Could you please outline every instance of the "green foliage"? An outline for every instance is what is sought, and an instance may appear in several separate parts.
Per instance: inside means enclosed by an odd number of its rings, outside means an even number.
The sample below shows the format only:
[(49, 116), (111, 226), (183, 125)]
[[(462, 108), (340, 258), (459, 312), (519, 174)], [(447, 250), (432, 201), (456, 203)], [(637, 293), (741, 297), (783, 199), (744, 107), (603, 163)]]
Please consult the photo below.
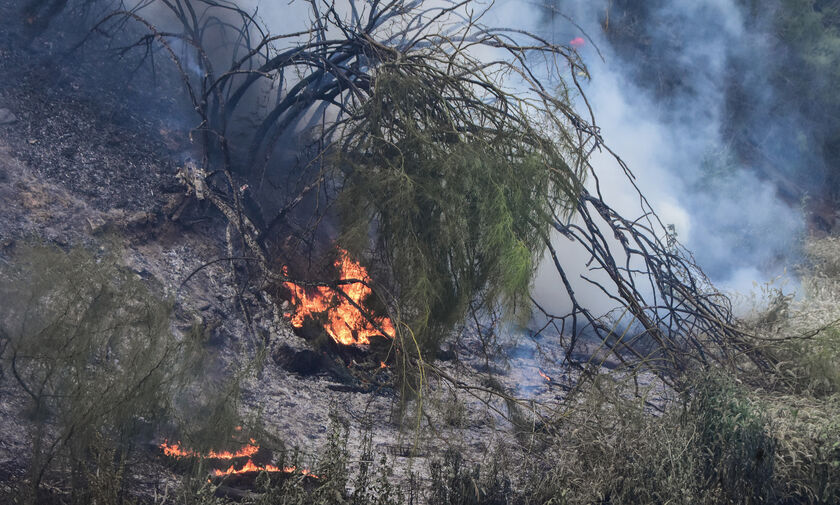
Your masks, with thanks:
[(657, 420), (646, 414), (640, 403), (623, 400), (606, 384), (596, 384), (564, 420), (562, 426), (568, 427), (568, 435), (557, 440), (529, 473), (530, 486), (533, 491), (528, 503), (544, 504), (625, 503), (688, 503), (696, 495), (698, 463), (693, 456), (694, 449), (674, 415)]
[[(115, 265), (111, 257), (98, 257), (78, 248), (66, 253), (50, 246), (34, 245), (21, 248), (14, 257), (0, 269), (0, 337), (4, 341), (3, 366), (15, 379), (21, 393), (27, 398), (32, 452), (29, 461), (30, 500), (37, 500), (38, 487), (46, 473), (69, 474), (74, 502), (89, 503), (93, 493), (122, 498), (122, 465), (132, 451), (138, 435), (149, 434), (154, 425), (166, 418), (173, 392), (184, 383), (194, 363), (201, 335), (197, 329), (179, 338), (169, 331), (173, 305), (152, 292), (136, 275)], [(100, 476), (110, 475), (118, 482), (106, 482)]]
[(393, 468), (389, 463), (386, 455), (382, 454), (378, 464), (378, 476), (374, 472), (374, 460), (375, 456), (372, 445), (372, 425), (368, 422), (368, 426), (363, 435), (362, 448), (360, 455), (359, 468), (354, 481), (354, 489), (351, 495), (350, 504), (355, 505), (395, 505), (404, 503), (402, 492), (393, 484)]
[(789, 49), (789, 55), (795, 65), (795, 72), (786, 72), (788, 85), (796, 87), (797, 91), (805, 94), (799, 96), (803, 103), (816, 101), (826, 105), (840, 106), (840, 97), (833, 88), (840, 79), (840, 5), (836, 1), (814, 0), (781, 0), (779, 9), (774, 16), (775, 28), (780, 39)]
[(821, 399), (840, 393), (840, 331), (836, 323), (840, 318), (840, 306), (837, 302), (840, 291), (840, 241), (836, 238), (829, 237), (818, 239), (810, 239), (804, 245), (806, 264), (800, 268), (801, 290), (803, 297), (795, 301), (792, 296), (783, 296), (777, 291), (765, 289), (771, 303), (752, 316), (755, 327), (750, 331), (757, 334), (754, 344), (774, 360), (775, 370), (771, 377), (760, 377), (764, 387), (782, 394), (797, 394), (804, 398)]
[(840, 333), (840, 329), (832, 327), (827, 329), (810, 339), (782, 341), (771, 347), (772, 351), (777, 357), (779, 361), (778, 366), (777, 389), (801, 394), (807, 397), (822, 398), (840, 393)]
[[(762, 43), (771, 42), (773, 51), (768, 53), (769, 86), (774, 97), (773, 107), (800, 116), (796, 122), (801, 131), (789, 130), (796, 156), (782, 162), (778, 168), (794, 178), (814, 179), (809, 193), (836, 201), (840, 194), (840, 179), (835, 168), (840, 149), (840, 95), (837, 91), (840, 80), (840, 3), (835, 0), (778, 0), (771, 2), (740, 1), (748, 7), (749, 17), (759, 29), (767, 29), (769, 37), (758, 38)], [(738, 115), (753, 101), (752, 97), (729, 101), (736, 128), (751, 128), (749, 124), (738, 124)], [(747, 51), (762, 51), (761, 45)], [(815, 167), (814, 162), (821, 162), (825, 167)], [(776, 153), (767, 150), (771, 157)]]
[[(670, 405), (661, 415), (650, 414), (642, 401), (623, 399), (616, 385), (597, 381), (574, 408), (564, 414), (554, 435), (538, 444), (539, 449), (524, 460), (511, 459), (509, 451), (493, 450), (482, 465), (471, 463), (458, 450), (448, 450), (430, 462), (429, 482), (421, 491), (427, 505), (548, 505), (608, 503), (612, 505), (646, 503), (693, 504), (746, 504), (765, 503), (832, 504), (840, 502), (840, 397), (818, 402), (794, 396), (767, 396), (742, 388), (728, 378), (713, 374), (698, 377), (683, 402)], [(239, 503), (267, 505), (281, 504), (300, 505), (393, 505), (411, 503), (394, 482), (392, 466), (383, 455), (375, 471), (370, 432), (364, 435), (358, 468), (348, 460), (346, 428), (335, 420), (317, 471), (324, 473), (316, 480), (294, 477), (277, 482), (266, 477), (258, 481), (258, 494)], [(215, 497), (212, 487), (199, 477), (187, 480), (175, 503), (186, 505), (228, 504), (233, 502)], [(345, 490), (352, 476), (353, 492)]]
[(777, 470), (777, 483), (782, 484), (779, 495), (789, 503), (804, 503), (829, 504), (840, 503), (840, 397), (836, 396), (816, 400), (803, 396), (776, 396), (770, 408), (774, 424), (774, 434), (778, 441), (776, 466)]
[(774, 488), (774, 443), (768, 419), (761, 405), (749, 399), (745, 393), (726, 380), (715, 376), (706, 376), (699, 379), (682, 406), (673, 404), (660, 417), (647, 412), (642, 401), (624, 399), (612, 385), (599, 381), (563, 419), (559, 436), (540, 457), (541, 464), (529, 471), (527, 488), (532, 490), (520, 501), (533, 504), (588, 503), (631, 504), (638, 503), (680, 503), (684, 504), (759, 503), (772, 502)]
[(497, 453), (493, 457), (489, 468), (482, 469), (481, 465), (470, 466), (459, 452), (452, 450), (447, 450), (441, 460), (436, 460), (431, 463), (431, 480), (429, 494), (428, 505), (504, 505), (510, 502), (514, 494), (511, 483), (510, 477), (504, 469), (501, 455)]
[[(478, 296), (487, 303), (500, 302), (510, 309), (522, 308), (537, 262), (542, 254), (552, 215), (567, 213), (579, 190), (581, 174), (567, 165), (562, 146), (536, 129), (538, 125), (521, 121), (514, 111), (502, 111), (487, 104), (500, 97), (482, 96), (477, 89), (431, 65), (400, 62), (384, 65), (377, 70), (373, 95), (358, 111), (359, 123), (342, 143), (343, 151), (337, 163), (343, 171), (343, 187), (339, 197), (344, 230), (341, 243), (356, 253), (369, 246), (369, 236), (377, 237), (376, 249), (384, 256), (395, 282), (403, 321), (408, 324), (425, 351), (435, 351), (443, 333), (463, 318), (467, 305)], [(490, 89), (488, 96), (502, 91)]]
[(729, 381), (719, 377), (712, 376), (702, 379), (693, 393), (687, 412), (687, 424), (694, 433), (694, 446), (702, 474), (701, 492), (710, 490), (724, 502), (735, 502), (746, 499), (750, 502), (767, 502), (772, 496), (775, 443), (769, 432), (769, 420), (760, 405)]

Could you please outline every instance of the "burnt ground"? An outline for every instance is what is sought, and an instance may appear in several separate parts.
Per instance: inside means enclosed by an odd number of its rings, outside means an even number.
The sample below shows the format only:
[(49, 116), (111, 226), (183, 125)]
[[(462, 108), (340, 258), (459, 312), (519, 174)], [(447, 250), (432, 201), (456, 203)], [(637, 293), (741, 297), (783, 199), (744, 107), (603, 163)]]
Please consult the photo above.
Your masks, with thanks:
[[(181, 285), (197, 268), (225, 255), (225, 225), (218, 215), (187, 198), (173, 175), (186, 157), (194, 155), (188, 134), (191, 119), (174, 85), (141, 77), (129, 80), (131, 65), (104, 52), (65, 52), (79, 37), (60, 31), (51, 39), (24, 40), (9, 22), (15, 12), (6, 4), (0, 6), (4, 27), (0, 29), (0, 109), (8, 109), (18, 120), (0, 126), (0, 254), (7, 254), (25, 240), (38, 239), (64, 246), (107, 247), (119, 251), (123, 264), (177, 300), (175, 328), (185, 329), (198, 316), (211, 331), (208, 382), (241, 370), (253, 350), (253, 340), (236, 299), (236, 288), (225, 263), (214, 263)], [(502, 415), (507, 406), (478, 389), (468, 393), (431, 380), (422, 399), (424, 414), (415, 418), (417, 398), (401, 410), (390, 371), (360, 360), (348, 365), (341, 355), (319, 355), (259, 296), (246, 297), (256, 332), (267, 341), (274, 359), (244, 377), (239, 407), (242, 418), (258, 418), (266, 433), (312, 458), (326, 442), (331, 413), (350, 422), (351, 461), (361, 448), (360, 425), (372, 421), (374, 451), (387, 455), (398, 478), (425, 474), (430, 460), (452, 446), (476, 462), (488, 457), (494, 447), (511, 454), (528, 450), (527, 439), (517, 435)], [(436, 365), (465, 384), (486, 386), (489, 374), (510, 394), (551, 405), (573, 379), (552, 364), (563, 354), (558, 343), (547, 337), (507, 344), (513, 358), (505, 363), (485, 360), (479, 340), (465, 333), (448, 360)], [(0, 376), (0, 481), (23, 477), (28, 440), (24, 397), (8, 377)], [(173, 486), (178, 472), (163, 464), (135, 467), (144, 494)], [(539, 375), (537, 366), (553, 379), (550, 384)], [(302, 369), (299, 360), (313, 360)], [(160, 443), (163, 433), (148, 445)]]

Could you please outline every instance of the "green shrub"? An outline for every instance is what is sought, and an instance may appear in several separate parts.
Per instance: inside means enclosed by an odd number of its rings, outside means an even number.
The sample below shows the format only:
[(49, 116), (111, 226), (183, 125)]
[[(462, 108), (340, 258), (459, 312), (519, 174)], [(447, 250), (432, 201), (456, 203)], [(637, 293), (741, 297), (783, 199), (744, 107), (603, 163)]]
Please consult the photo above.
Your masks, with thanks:
[(712, 376), (703, 378), (694, 389), (683, 422), (683, 428), (689, 428), (693, 433), (694, 457), (699, 460), (700, 480), (699, 492), (703, 494), (709, 492), (720, 497), (721, 502), (736, 503), (762, 503), (771, 500), (773, 489), (775, 442), (770, 433), (769, 419), (761, 405), (727, 379)]
[(790, 295), (783, 295), (779, 289), (768, 286), (762, 288), (766, 299), (771, 302), (768, 306), (754, 311), (749, 320), (749, 332), (758, 335), (751, 343), (757, 347), (775, 363), (775, 371), (766, 375), (741, 375), (748, 381), (783, 394), (794, 394), (806, 397), (821, 398), (840, 393), (840, 330), (836, 323), (840, 318), (840, 305), (837, 301), (840, 296), (840, 240), (830, 237), (819, 239), (809, 239), (804, 245), (806, 264), (800, 268), (801, 290), (803, 296), (797, 301)]
[(549, 449), (536, 456), (537, 461), (528, 471), (523, 494), (517, 503), (538, 504), (575, 504), (604, 503), (615, 504), (660, 503), (682, 504), (761, 503), (773, 502), (775, 445), (768, 419), (761, 405), (749, 399), (746, 393), (726, 380), (715, 376), (702, 376), (680, 404), (672, 404), (660, 415), (651, 414), (643, 401), (623, 398), (619, 389), (605, 381), (597, 381), (578, 404), (565, 413)]
[(829, 328), (810, 339), (797, 339), (779, 342), (773, 346), (774, 355), (778, 361), (776, 377), (774, 377), (777, 389), (810, 397), (821, 398), (840, 393), (840, 329), (834, 328)]
[[(144, 435), (149, 436), (157, 423), (166, 419), (173, 391), (185, 382), (199, 347), (201, 334), (196, 328), (181, 337), (171, 333), (172, 303), (156, 294), (136, 275), (116, 265), (113, 258), (75, 249), (66, 252), (46, 245), (21, 246), (14, 257), (0, 265), (0, 336), (4, 343), (2, 365), (13, 376), (21, 394), (26, 397), (32, 450), (29, 456), (28, 500), (35, 503), (44, 476), (69, 477), (71, 500), (77, 503), (118, 503), (125, 497), (123, 465)], [(104, 475), (110, 475), (116, 482), (105, 482)]]
[(511, 480), (513, 476), (506, 467), (501, 453), (495, 453), (491, 459), (490, 464), (483, 467), (479, 464), (472, 465), (465, 461), (461, 453), (455, 450), (447, 450), (441, 460), (433, 460), (430, 466), (431, 479), (428, 502), (429, 505), (504, 505), (512, 502), (515, 495)]
[(379, 237), (374, 245), (391, 271), (403, 321), (409, 326), (424, 355), (436, 352), (443, 337), (463, 318), (469, 304), (478, 298), (492, 306), (498, 302), (511, 310), (525, 307), (529, 288), (555, 215), (568, 215), (579, 193), (585, 169), (575, 163), (578, 155), (559, 133), (554, 137), (513, 108), (500, 115), (478, 88), (466, 85), (437, 67), (402, 62), (378, 66), (372, 96), (357, 113), (361, 120), (342, 141), (342, 155), (335, 162), (342, 172), (343, 183), (339, 198), (343, 231), (340, 242), (356, 256), (371, 246), (370, 236)]
[(775, 396), (770, 408), (774, 427), (774, 434), (778, 441), (776, 459), (776, 480), (780, 490), (779, 494), (784, 503), (840, 504), (840, 396), (835, 396), (818, 400), (800, 396)]

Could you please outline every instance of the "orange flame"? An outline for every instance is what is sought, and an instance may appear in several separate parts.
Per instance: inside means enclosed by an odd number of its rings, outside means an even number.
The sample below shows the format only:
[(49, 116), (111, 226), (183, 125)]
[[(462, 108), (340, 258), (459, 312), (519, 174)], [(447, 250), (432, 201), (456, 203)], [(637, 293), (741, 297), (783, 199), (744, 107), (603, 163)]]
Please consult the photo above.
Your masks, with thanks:
[[(225, 476), (229, 475), (242, 474), (250, 472), (258, 472), (262, 471), (269, 472), (274, 472), (293, 473), (297, 471), (296, 466), (285, 466), (282, 468), (269, 464), (264, 466), (256, 465), (250, 458), (241, 468), (237, 469), (232, 464), (227, 470), (214, 470), (213, 475), (217, 477)], [(304, 468), (300, 470), (300, 474), (313, 478), (320, 478), (309, 470)]]
[(382, 369), (390, 367), (383, 361), (380, 362), (380, 368)]
[(538, 371), (539, 375), (545, 379), (546, 381), (550, 382), (552, 379), (540, 369), (538, 369)]
[(213, 470), (213, 476), (223, 476), (235, 474), (240, 474), (250, 472), (266, 471), (267, 472), (278, 472), (286, 470), (270, 464), (263, 466), (255, 465), (250, 458), (241, 468), (237, 469), (232, 464), (227, 470)]
[[(345, 345), (362, 345), (370, 343), (369, 337), (382, 334), (362, 314), (354, 305), (361, 306), (364, 299), (370, 295), (372, 291), (365, 283), (357, 282), (340, 286), (347, 296), (340, 295), (334, 289), (324, 286), (316, 286), (309, 289), (290, 282), (283, 283), (292, 294), (295, 311), (290, 317), (291, 324), (298, 328), (302, 327), (306, 317), (326, 312), (328, 321), (324, 329), (336, 342)], [(353, 279), (370, 283), (370, 278), (366, 269), (351, 259), (345, 250), (340, 249), (340, 257), (335, 263), (342, 280)], [(396, 331), (389, 317), (374, 318), (374, 320), (387, 336), (392, 336)]]
[[(166, 456), (177, 458), (192, 457), (196, 457), (206, 459), (216, 459), (229, 460), (237, 458), (248, 457), (248, 459), (242, 467), (237, 469), (235, 463), (225, 470), (214, 470), (213, 475), (217, 477), (250, 472), (260, 472), (258, 471), (293, 473), (297, 471), (296, 466), (288, 466), (281, 468), (277, 466), (269, 464), (262, 466), (255, 464), (251, 458), (255, 454), (259, 451), (259, 446), (255, 445), (249, 445), (235, 452), (225, 451), (219, 452), (211, 450), (205, 456), (195, 451), (182, 449), (180, 443), (170, 444), (165, 440), (160, 446)], [(304, 468), (299, 471), (302, 475), (314, 478), (320, 478), (309, 470)], [(254, 444), (254, 439), (250, 441)]]
[(164, 441), (160, 446), (166, 456), (178, 458), (187, 457), (194, 457), (199, 455), (193, 451), (181, 449), (179, 443), (172, 444), (168, 444), (168, 441)]
[(218, 452), (212, 450), (205, 455), (191, 450), (186, 450), (181, 448), (180, 443), (170, 444), (165, 440), (160, 446), (166, 456), (178, 458), (193, 457), (197, 457), (205, 459), (222, 459), (226, 460), (245, 457), (251, 457), (259, 451), (259, 446), (252, 445), (248, 445), (241, 449), (235, 452), (226, 451)]
[(253, 455), (260, 450), (258, 446), (249, 445), (233, 453), (229, 452), (230, 451), (216, 452), (211, 450), (206, 457), (209, 459), (231, 459), (245, 457), (249, 457)]

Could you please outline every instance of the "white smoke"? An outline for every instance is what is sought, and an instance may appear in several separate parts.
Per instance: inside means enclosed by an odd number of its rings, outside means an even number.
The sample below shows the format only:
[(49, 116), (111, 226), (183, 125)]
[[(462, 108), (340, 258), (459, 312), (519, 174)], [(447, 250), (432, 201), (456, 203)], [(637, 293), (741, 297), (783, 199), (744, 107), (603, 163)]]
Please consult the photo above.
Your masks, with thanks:
[[(733, 54), (751, 62), (750, 76), (760, 82), (765, 73), (762, 54), (738, 55), (738, 50), (763, 46), (755, 40), (767, 35), (748, 31), (740, 9), (732, 0), (677, 0), (653, 9), (650, 17), (653, 48), (661, 41), (663, 50), (673, 51), (663, 61), (678, 62), (687, 91), (663, 98), (638, 85), (634, 74), (640, 67), (623, 60), (606, 39), (603, 27), (610, 1), (572, 0), (560, 3), (558, 10), (575, 21), (592, 40), (579, 48), (593, 77), (584, 88), (606, 142), (625, 160), (638, 178), (639, 186), (665, 223), (674, 224), (679, 238), (696, 256), (700, 265), (721, 288), (745, 293), (753, 290), (754, 282), (765, 283), (781, 274), (786, 264), (797, 259), (797, 241), (805, 228), (801, 212), (778, 199), (776, 187), (759, 179), (751, 169), (727, 158), (728, 141), (724, 136), (727, 79), (735, 79), (728, 65)], [(638, 213), (638, 200), (620, 175), (600, 176), (606, 201), (629, 218)], [(537, 27), (558, 43), (565, 43), (584, 34), (560, 15), (553, 22)], [(592, 159), (598, 173), (614, 173), (614, 161), (604, 154)], [(709, 164), (726, 164), (725, 171), (709, 178)], [(545, 283), (538, 279), (537, 288), (546, 291)], [(769, 85), (755, 91), (769, 94)]]

